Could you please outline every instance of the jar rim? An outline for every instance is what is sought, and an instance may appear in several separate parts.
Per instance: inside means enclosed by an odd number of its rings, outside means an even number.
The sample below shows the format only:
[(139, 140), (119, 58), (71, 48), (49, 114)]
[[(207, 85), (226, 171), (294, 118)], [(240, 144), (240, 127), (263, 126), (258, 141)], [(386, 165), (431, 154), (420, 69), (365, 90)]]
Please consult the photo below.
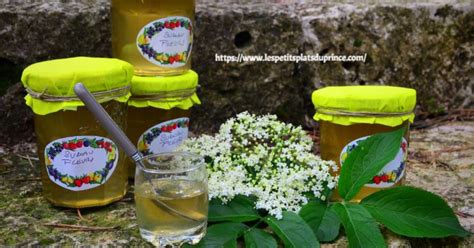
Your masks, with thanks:
[[(165, 152), (161, 153), (152, 154), (142, 157), (139, 161), (139, 165), (140, 169), (147, 173), (154, 174), (172, 174), (185, 173), (194, 171), (198, 170), (203, 166), (205, 166), (205, 161), (203, 157), (197, 154), (189, 152)], [(147, 168), (144, 162), (151, 159), (149, 158), (166, 157), (168, 156), (171, 157), (185, 157), (190, 159), (194, 159), (192, 166), (184, 168), (176, 169), (165, 169), (151, 168)], [(158, 166), (158, 164), (154, 164), (154, 166)], [(155, 162), (158, 163), (160, 162)]]

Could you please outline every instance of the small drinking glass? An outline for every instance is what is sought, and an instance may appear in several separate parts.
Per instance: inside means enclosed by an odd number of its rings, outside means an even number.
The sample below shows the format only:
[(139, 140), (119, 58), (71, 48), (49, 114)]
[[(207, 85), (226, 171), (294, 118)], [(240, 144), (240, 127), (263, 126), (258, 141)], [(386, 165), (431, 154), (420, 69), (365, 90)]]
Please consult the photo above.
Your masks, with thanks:
[(206, 233), (208, 210), (208, 195), (207, 172), (203, 157), (194, 154), (183, 152), (172, 152), (151, 155), (144, 157), (136, 167), (135, 184), (135, 197), (137, 218), (141, 236), (159, 248), (167, 246), (178, 247), (186, 243), (197, 244)]

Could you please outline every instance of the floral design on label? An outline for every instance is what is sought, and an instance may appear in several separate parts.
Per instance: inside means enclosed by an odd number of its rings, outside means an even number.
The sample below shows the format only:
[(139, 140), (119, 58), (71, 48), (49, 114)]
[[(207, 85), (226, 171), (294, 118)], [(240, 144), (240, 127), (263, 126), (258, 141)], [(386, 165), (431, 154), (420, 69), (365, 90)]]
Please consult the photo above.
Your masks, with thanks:
[(170, 152), (176, 149), (183, 141), (187, 139), (188, 135), (189, 118), (180, 118), (161, 123), (149, 129), (140, 136), (138, 143), (138, 149), (143, 155), (147, 155), (165, 152)]
[(138, 34), (137, 39), (137, 46), (139, 51), (145, 59), (154, 64), (164, 67), (169, 67), (174, 68), (182, 66), (186, 64), (191, 52), (193, 40), (193, 29), (191, 20), (187, 17), (175, 16), (165, 18), (156, 20), (149, 23), (142, 28)]
[[(384, 168), (375, 176), (372, 179), (369, 183), (365, 185), (366, 187), (379, 188), (383, 188), (390, 187), (399, 182), (404, 176), (407, 158), (407, 141), (403, 138), (400, 149), (395, 158), (384, 166)], [(340, 156), (341, 166), (345, 160), (354, 148), (358, 146), (359, 142), (360, 142), (368, 138), (370, 136), (366, 136), (355, 140), (346, 145), (342, 150)]]
[(47, 172), (50, 180), (62, 187), (72, 191), (81, 191), (91, 189), (99, 186), (105, 183), (112, 175), (116, 167), (118, 159), (118, 150), (116, 145), (109, 139), (97, 136), (75, 136), (58, 139), (48, 144), (45, 149), (45, 163)]

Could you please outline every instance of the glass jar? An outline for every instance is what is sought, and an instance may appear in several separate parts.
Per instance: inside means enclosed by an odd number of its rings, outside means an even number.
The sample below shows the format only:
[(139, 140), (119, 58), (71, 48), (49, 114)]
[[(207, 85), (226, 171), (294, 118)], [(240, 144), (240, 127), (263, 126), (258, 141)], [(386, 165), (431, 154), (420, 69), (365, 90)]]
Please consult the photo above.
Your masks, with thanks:
[(181, 152), (173, 152), (147, 156), (141, 159), (141, 164), (137, 168), (137, 175), (135, 179), (135, 197), (137, 220), (141, 236), (157, 247), (182, 247), (184, 243), (197, 244), (203, 238), (206, 233), (208, 213), (208, 180), (206, 165), (204, 158), (196, 154)]
[(191, 63), (190, 58), (193, 41), (193, 33), (195, 13), (195, 0), (112, 0), (112, 37), (113, 53), (114, 57), (125, 60), (134, 65), (136, 75), (145, 76), (172, 75), (182, 74), (191, 68)]
[[(313, 119), (319, 121), (320, 133), (320, 150), (322, 159), (335, 161), (339, 166), (339, 171), (332, 172), (338, 176), (342, 164), (352, 150), (356, 147), (358, 142), (374, 134), (396, 130), (405, 127), (406, 131), (399, 152), (394, 160), (390, 161), (386, 166), (363, 187), (353, 200), (358, 201), (369, 195), (382, 189), (393, 187), (401, 184), (404, 178), (407, 161), (407, 150), (409, 142), (409, 126), (414, 118), (413, 110), (416, 103), (416, 91), (408, 88), (385, 86), (342, 86), (338, 87), (327, 87), (313, 92), (312, 99), (317, 111)], [(336, 188), (331, 200), (342, 200)]]
[(22, 77), (22, 81), (28, 93), (25, 99), (27, 104), (34, 112), (34, 121), (42, 176), (43, 194), (53, 205), (74, 208), (81, 208), (105, 205), (122, 198), (126, 192), (127, 182), (127, 172), (125, 164), (126, 156), (119, 151), (116, 145), (75, 95), (73, 89), (75, 83), (82, 82), (93, 94), (120, 127), (124, 129), (126, 122), (126, 103), (130, 95), (130, 81), (133, 74), (133, 67), (128, 63), (115, 59), (78, 57), (78, 58), (61, 59), (42, 62), (31, 65), (24, 70)]
[[(132, 85), (131, 89), (132, 95), (128, 102), (128, 109), (127, 134), (132, 142), (137, 142), (137, 146), (139, 150), (143, 155), (147, 155), (174, 151), (188, 136), (188, 131), (190, 120), (190, 108), (196, 104), (200, 104), (200, 100), (196, 94), (196, 89), (198, 85), (198, 74), (191, 70), (186, 73), (178, 76), (158, 77), (144, 77), (134, 76), (132, 80)], [(135, 173), (135, 164), (130, 161), (127, 161), (129, 169), (129, 177), (133, 177)]]

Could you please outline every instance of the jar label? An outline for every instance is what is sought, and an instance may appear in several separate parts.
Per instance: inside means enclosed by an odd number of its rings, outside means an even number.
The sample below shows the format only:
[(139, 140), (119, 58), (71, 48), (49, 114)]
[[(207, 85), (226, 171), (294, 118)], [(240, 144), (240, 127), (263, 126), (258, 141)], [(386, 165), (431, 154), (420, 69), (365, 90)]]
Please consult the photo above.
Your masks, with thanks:
[[(407, 141), (403, 138), (400, 149), (395, 158), (384, 166), (384, 168), (365, 185), (366, 187), (379, 188), (385, 188), (390, 187), (399, 182), (404, 176), (407, 158)], [(346, 145), (342, 150), (340, 156), (341, 165), (354, 148), (358, 146), (359, 142), (360, 142), (366, 139), (371, 136), (366, 136), (355, 140)]]
[(170, 152), (176, 149), (181, 143), (187, 139), (188, 135), (189, 118), (179, 118), (161, 123), (152, 127), (142, 134), (139, 139), (138, 144), (138, 149), (143, 155), (147, 155), (165, 152)]
[(152, 21), (143, 27), (138, 34), (136, 42), (139, 51), (145, 59), (154, 64), (159, 66), (173, 68), (184, 66), (187, 62), (190, 56), (193, 41), (193, 29), (191, 20), (189, 18), (180, 16), (172, 16), (170, 17), (164, 18)]
[(118, 159), (118, 153), (117, 146), (109, 139), (98, 136), (73, 136), (55, 140), (48, 144), (45, 149), (45, 164), (48, 175), (51, 181), (64, 188), (73, 191), (80, 191), (92, 189), (98, 187), (106, 182), (112, 175), (116, 167)]

